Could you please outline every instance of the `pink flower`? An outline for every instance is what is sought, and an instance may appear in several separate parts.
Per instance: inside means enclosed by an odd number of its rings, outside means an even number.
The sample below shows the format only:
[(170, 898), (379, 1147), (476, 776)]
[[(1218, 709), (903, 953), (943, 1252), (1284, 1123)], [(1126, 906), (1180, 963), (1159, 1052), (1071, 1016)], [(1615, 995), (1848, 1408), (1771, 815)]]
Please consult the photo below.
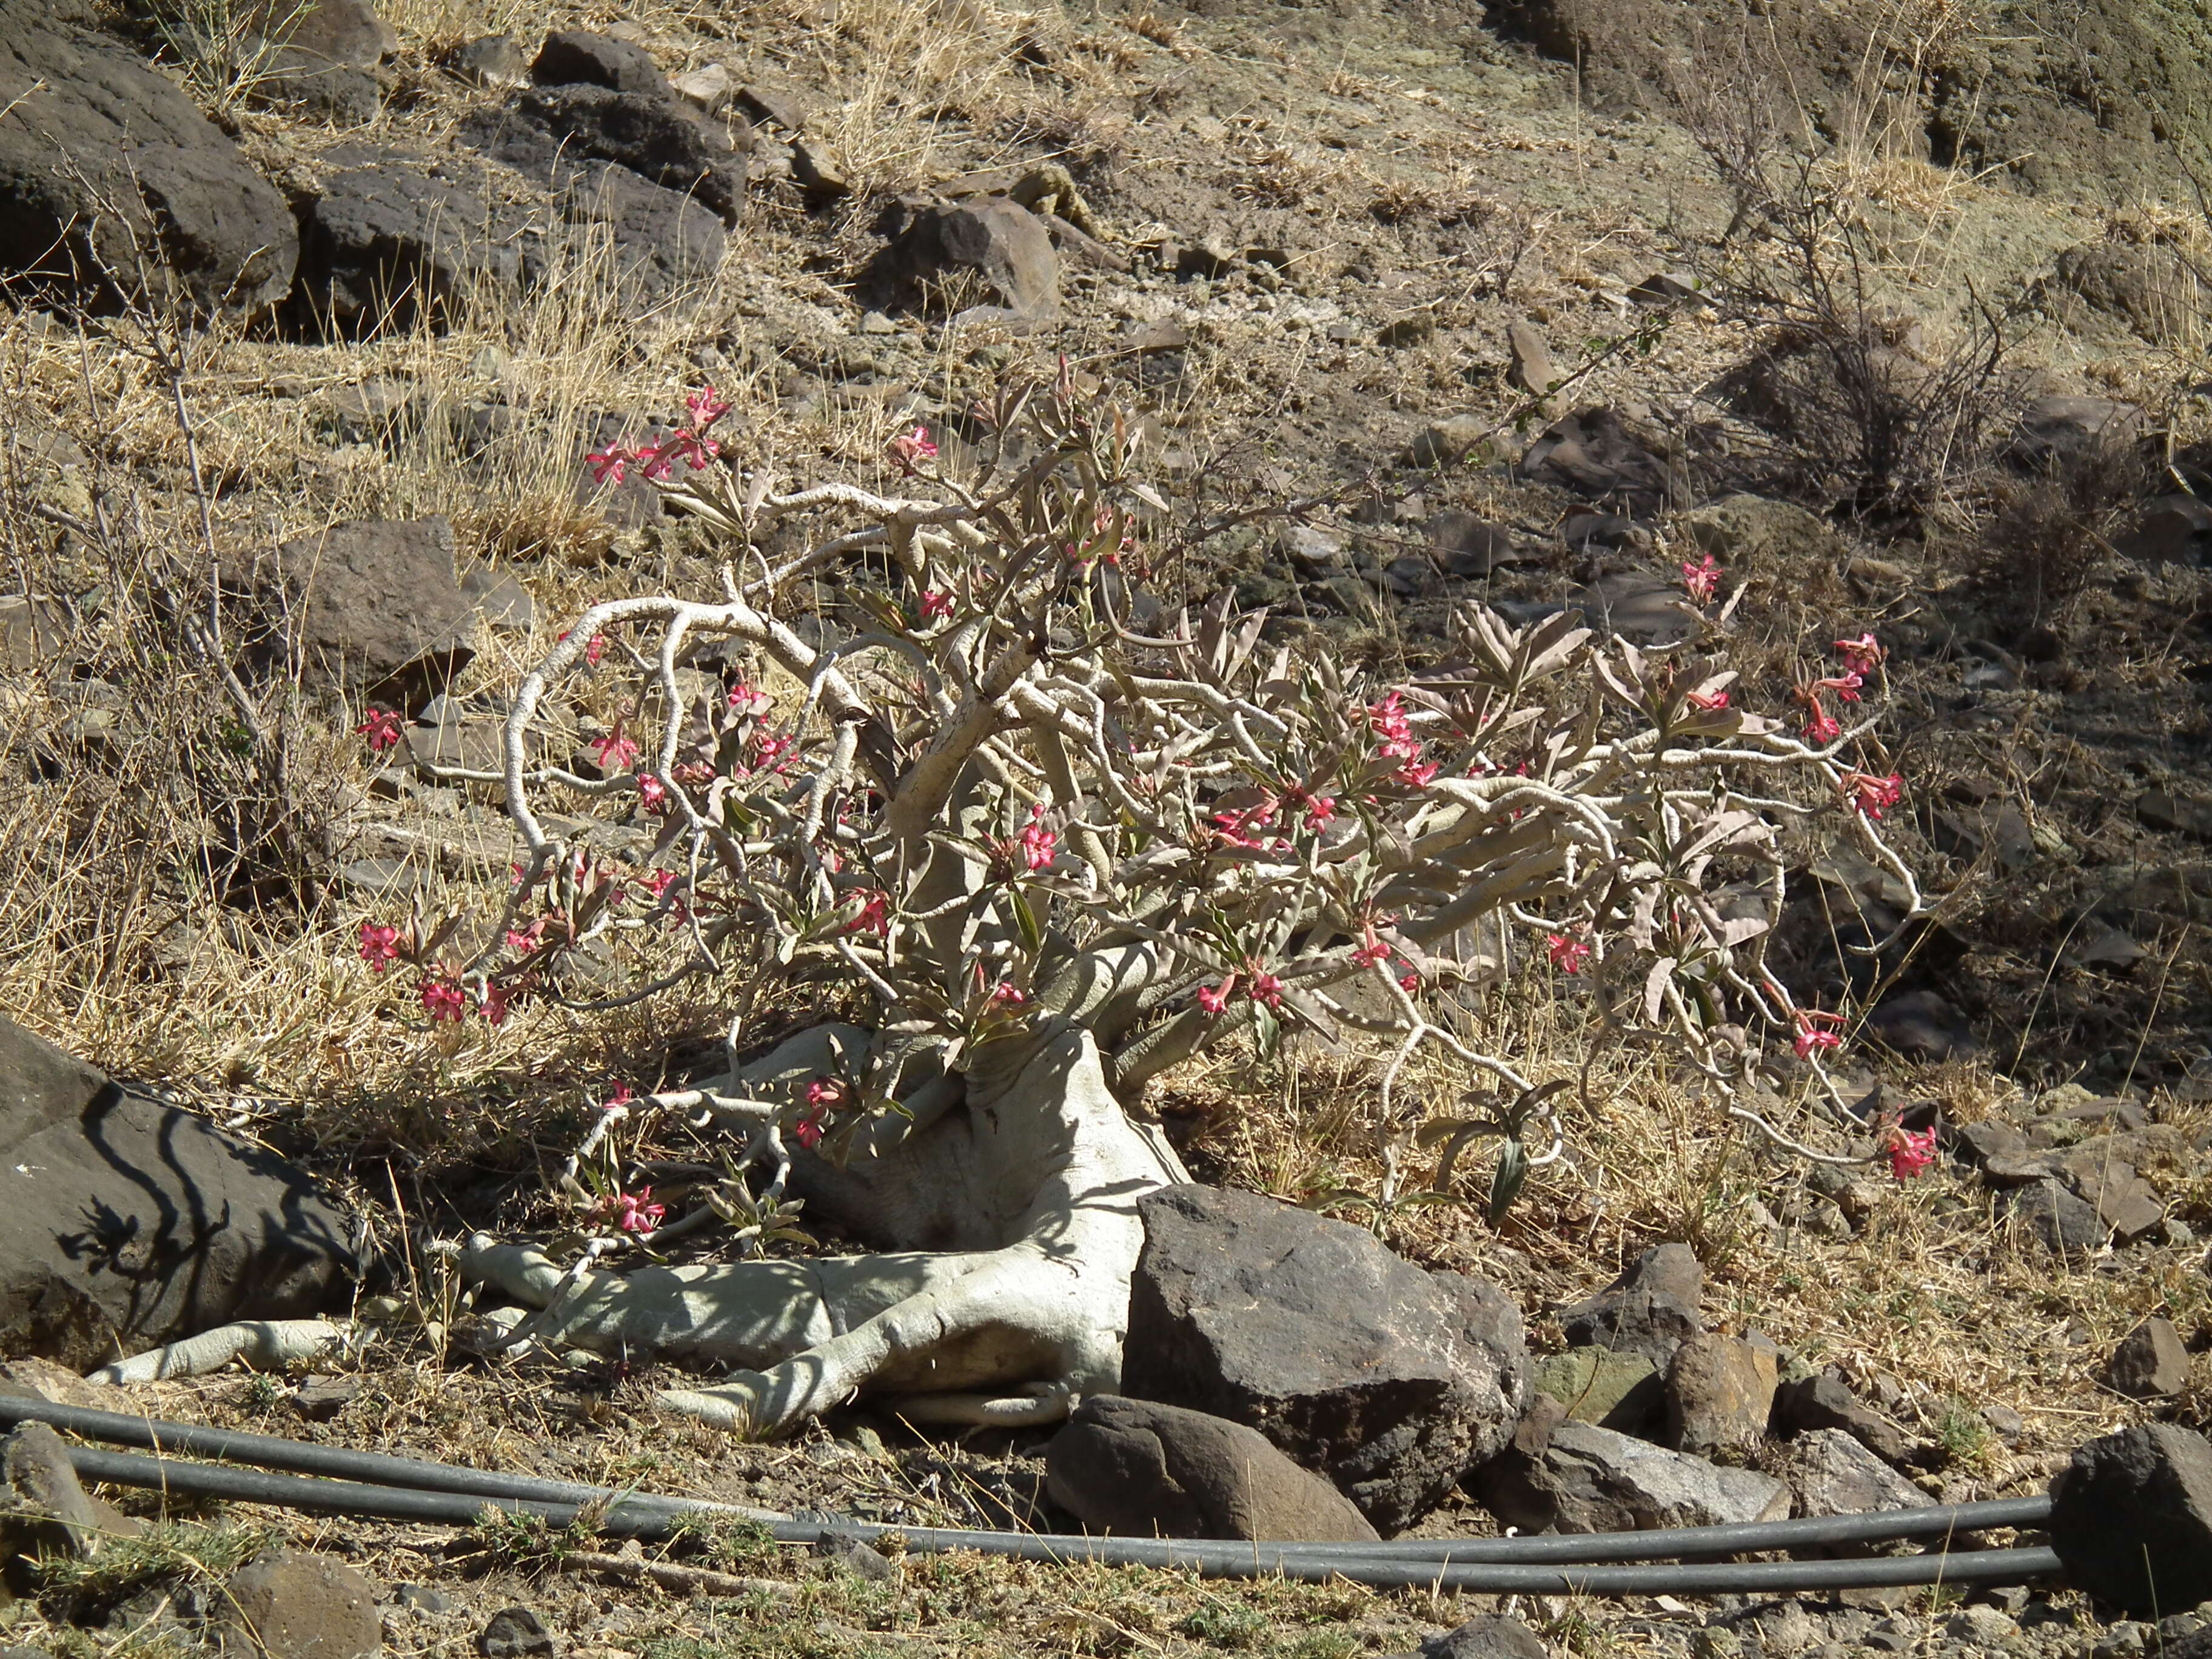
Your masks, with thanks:
[(1419, 756), (1421, 744), (1413, 736), (1409, 717), (1403, 708), (1401, 693), (1394, 690), (1379, 702), (1369, 705), (1366, 711), (1374, 730), (1382, 741), (1379, 750), (1385, 757), (1410, 760)]
[(1217, 1015), (1224, 1012), (1228, 1001), (1237, 988), (1238, 975), (1231, 972), (1219, 984), (1201, 988), (1196, 994), (1197, 1001), (1206, 1012)]
[(920, 616), (924, 622), (951, 617), (953, 602), (949, 593), (936, 590), (924, 591), (920, 604)]
[(1859, 702), (1863, 679), (1857, 672), (1853, 671), (1837, 677), (1820, 678), (1815, 682), (1816, 688), (1833, 691), (1840, 702), (1848, 703)]
[(402, 739), (404, 721), (398, 712), (380, 708), (374, 708), (369, 710), (363, 722), (355, 729), (356, 735), (364, 735), (373, 753), (380, 754), (397, 745)]
[(504, 943), (508, 949), (520, 954), (527, 954), (537, 948), (546, 926), (547, 918), (541, 916), (533, 921), (526, 930), (507, 929), (504, 935)]
[(1834, 648), (1844, 659), (1847, 668), (1852, 672), (1862, 677), (1870, 676), (1887, 653), (1869, 631), (1855, 640), (1839, 640), (1833, 642)]
[(437, 973), (425, 977), (419, 987), (419, 997), (426, 1013), (434, 1022), (459, 1022), (468, 1012), (468, 1000), (456, 976), (450, 969), (442, 969)]
[(1711, 712), (1724, 709), (1729, 706), (1729, 694), (1725, 689), (1709, 694), (1688, 693), (1686, 700), (1692, 707), (1703, 711)]
[(890, 441), (890, 452), (906, 471), (912, 472), (915, 462), (933, 459), (939, 455), (939, 446), (932, 440), (927, 425), (918, 424), (909, 432), (904, 433)]
[(740, 681), (728, 691), (727, 706), (732, 712), (744, 717), (757, 717), (766, 713), (772, 704), (769, 696), (747, 682)]
[(678, 431), (656, 451), (656, 459), (664, 463), (670, 457), (681, 458), (690, 471), (703, 470), (720, 453), (719, 441), (692, 431)]
[(678, 878), (674, 872), (655, 868), (645, 877), (641, 884), (655, 902), (661, 900)]
[(588, 453), (585, 459), (593, 472), (596, 483), (602, 485), (611, 484), (618, 485), (623, 482), (627, 467), (641, 459), (637, 453), (617, 446), (610, 445), (605, 449)]
[(652, 1188), (648, 1185), (635, 1194), (618, 1193), (611, 1204), (613, 1218), (619, 1231), (637, 1235), (649, 1234), (659, 1227), (665, 1215), (665, 1205), (651, 1201)]
[(1326, 829), (1336, 815), (1336, 802), (1334, 798), (1317, 795), (1308, 799), (1305, 807), (1305, 817), (1308, 829), (1317, 833)]
[(862, 905), (856, 915), (845, 927), (845, 933), (872, 933), (880, 935), (888, 935), (890, 896), (880, 890), (871, 889), (861, 891)]
[(602, 1111), (612, 1111), (623, 1108), (635, 1098), (634, 1092), (627, 1083), (620, 1083), (601, 1104)]
[(1592, 948), (1587, 941), (1566, 934), (1553, 933), (1547, 935), (1547, 950), (1552, 964), (1557, 970), (1568, 975), (1578, 974), (1591, 954)]
[(648, 773), (639, 773), (635, 778), (642, 805), (647, 812), (658, 815), (665, 813), (669, 806), (669, 792), (658, 776)]
[(1902, 799), (1902, 776), (1893, 774), (1881, 778), (1856, 771), (1848, 771), (1844, 775), (1840, 787), (1851, 805), (1869, 819), (1879, 819), (1886, 808), (1895, 805)]
[(1795, 1029), (1794, 1050), (1799, 1060), (1810, 1060), (1819, 1052), (1833, 1049), (1840, 1046), (1841, 1037), (1832, 1028), (1844, 1023), (1843, 1015), (1813, 1010), (1798, 1010), (1794, 1012)]
[(802, 1147), (811, 1150), (818, 1146), (823, 1136), (825, 1109), (807, 1114), (793, 1122), (793, 1137)]
[(1042, 804), (1034, 804), (1030, 810), (1030, 821), (1018, 836), (1023, 859), (1028, 869), (1032, 872), (1042, 871), (1049, 866), (1056, 854), (1058, 836), (1043, 826), (1042, 822), (1045, 809)]
[(1680, 566), (1686, 590), (1692, 599), (1702, 605), (1710, 602), (1717, 592), (1722, 570), (1711, 555), (1707, 553), (1698, 564), (1684, 562)]
[(1364, 942), (1351, 952), (1351, 960), (1358, 966), (1366, 967), (1387, 961), (1390, 953), (1390, 947), (1377, 939), (1370, 928), (1366, 934)]
[(1419, 990), (1421, 985), (1421, 979), (1419, 971), (1409, 967), (1406, 972), (1398, 976), (1397, 982), (1401, 989), (1410, 994)]
[(1029, 1000), (1027, 994), (1010, 982), (1001, 982), (994, 988), (991, 994), (991, 1002), (1004, 1006), (1017, 1007), (1025, 1005)]
[(1418, 789), (1425, 788), (1437, 774), (1440, 769), (1437, 764), (1408, 760), (1392, 775), (1396, 781), (1408, 787)]
[(374, 972), (380, 972), (398, 957), (398, 929), (394, 927), (363, 922), (359, 930), (359, 955)]
[(1284, 988), (1282, 981), (1276, 976), (1267, 972), (1255, 972), (1249, 976), (1248, 994), (1255, 1000), (1272, 1009), (1280, 1008)]
[(841, 1077), (817, 1077), (811, 1082), (805, 1093), (805, 1101), (810, 1109), (818, 1112), (834, 1112), (849, 1104), (853, 1096), (852, 1085)]
[(709, 762), (692, 761), (678, 764), (672, 769), (672, 775), (676, 781), (694, 788), (701, 788), (712, 782), (716, 774), (714, 767)]
[(641, 745), (617, 727), (590, 746), (602, 770), (611, 774), (630, 770), (641, 752)]
[(1805, 740), (1819, 746), (1833, 742), (1841, 736), (1842, 727), (1817, 701), (1809, 714), (1804, 732)]
[(496, 1027), (503, 1024), (510, 1010), (512, 994), (509, 988), (495, 981), (486, 983), (481, 1004), (481, 1010), (489, 1024)]
[(756, 739), (754, 765), (755, 770), (770, 770), (780, 773), (787, 770), (793, 759), (797, 745), (796, 737), (786, 735), (765, 735)]
[(697, 392), (686, 396), (685, 405), (691, 417), (694, 430), (702, 432), (731, 411), (732, 405), (730, 402), (718, 398), (714, 386), (708, 383)]
[(1900, 1181), (1915, 1178), (1933, 1163), (1936, 1133), (1933, 1127), (1919, 1132), (1908, 1131), (1899, 1126), (1892, 1128), (1888, 1136), (1886, 1150), (1893, 1177)]

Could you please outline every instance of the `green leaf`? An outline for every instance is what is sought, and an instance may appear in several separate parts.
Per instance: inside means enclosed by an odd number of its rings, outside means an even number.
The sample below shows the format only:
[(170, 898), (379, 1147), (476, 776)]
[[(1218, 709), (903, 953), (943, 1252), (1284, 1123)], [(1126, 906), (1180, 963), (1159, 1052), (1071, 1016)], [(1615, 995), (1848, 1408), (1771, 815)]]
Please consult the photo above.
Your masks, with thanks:
[(1508, 1139), (1502, 1144), (1499, 1159), (1492, 1181), (1486, 1212), (1486, 1222), (1494, 1228), (1500, 1225), (1524, 1186), (1530, 1169), (1523, 1144), (1517, 1139)]

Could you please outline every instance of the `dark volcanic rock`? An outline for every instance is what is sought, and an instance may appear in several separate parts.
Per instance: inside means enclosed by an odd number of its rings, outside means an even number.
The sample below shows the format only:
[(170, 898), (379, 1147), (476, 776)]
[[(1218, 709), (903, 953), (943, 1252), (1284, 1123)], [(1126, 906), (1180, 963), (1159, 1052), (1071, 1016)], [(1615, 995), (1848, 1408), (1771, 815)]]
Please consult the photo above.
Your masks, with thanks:
[(1825, 1371), (1818, 1376), (1781, 1384), (1776, 1390), (1771, 1423), (1774, 1433), (1784, 1437), (1832, 1428), (1847, 1432), (1886, 1462), (1894, 1464), (1904, 1461), (1909, 1449), (1901, 1431), (1857, 1398), (1840, 1376)]
[(1478, 1278), (1421, 1270), (1395, 1255), (1364, 1231), (1251, 1194), (1192, 1185), (1169, 1188), (1140, 1200), (1147, 1240), (1133, 1278), (1123, 1380), (1127, 1393), (1212, 1413), (1253, 1426), (1302, 1464), (1328, 1474), (1385, 1534), (1401, 1529), (1506, 1442), (1524, 1404), (1526, 1358), (1519, 1310), (1507, 1296)]
[(2163, 1617), (2212, 1599), (2212, 1443), (2178, 1425), (2158, 1424), (2129, 1428), (2084, 1444), (2052, 1484), (2053, 1510), (2047, 1529), (2074, 1587), (2138, 1614)]
[(1606, 1290), (1563, 1311), (1560, 1316), (1571, 1345), (1599, 1346), (1641, 1355), (1663, 1371), (1683, 1341), (1701, 1333), (1702, 1268), (1688, 1245), (1668, 1243), (1647, 1250)]
[(99, 1073), (10, 1022), (0, 1019), (0, 1164), (14, 1200), (0, 1208), (0, 1353), (44, 1355), (82, 1369), (238, 1318), (305, 1317), (329, 1304), (351, 1260), (349, 1221), (296, 1170), (188, 1113), (126, 1094)]
[(552, 184), (587, 161), (610, 161), (672, 191), (694, 197), (728, 225), (734, 225), (746, 182), (752, 131), (742, 120), (726, 125), (711, 120), (665, 93), (624, 93), (600, 85), (583, 83), (533, 88), (520, 94), (508, 110), (481, 112), (463, 124), (464, 141), (543, 183)]
[(298, 233), (282, 195), (248, 166), (231, 140), (203, 117), (179, 88), (100, 35), (50, 21), (45, 8), (22, 0), (0, 0), (0, 274), (26, 273), (60, 282), (81, 301), (97, 304), (121, 289), (178, 289), (196, 306), (258, 310), (280, 299), (291, 286)]
[(410, 521), (357, 520), (285, 544), (277, 550), (278, 593), (285, 611), (280, 635), (271, 642), (281, 659), (293, 661), (311, 678), (374, 702), (416, 713), (472, 659), (475, 605), (456, 576), (451, 527), (442, 517)]
[(1087, 1398), (1046, 1450), (1048, 1489), (1054, 1501), (1077, 1516), (1089, 1530), (1127, 1535), (1321, 1541), (1373, 1540), (1377, 1534), (1358, 1509), (1323, 1478), (1296, 1464), (1254, 1429), (1187, 1408), (1115, 1396)]
[(1059, 268), (1049, 233), (1037, 216), (1007, 198), (988, 197), (927, 208), (914, 215), (874, 265), (872, 277), (910, 301), (920, 285), (964, 272), (980, 279), (1000, 312), (1012, 320), (1037, 320), (1056, 315), (1060, 310)]
[(2173, 1323), (2163, 1317), (2153, 1316), (2140, 1322), (2119, 1344), (2107, 1368), (2106, 1380), (2116, 1390), (2136, 1398), (2167, 1397), (2180, 1395), (2187, 1385), (2191, 1367), (2190, 1357)]
[(632, 43), (584, 31), (565, 30), (549, 33), (531, 68), (531, 79), (540, 86), (590, 84), (623, 93), (666, 98), (672, 92), (666, 79), (648, 52)]
[(483, 198), (474, 191), (433, 175), (423, 159), (397, 150), (349, 148), (333, 153), (345, 166), (328, 178), (322, 194), (302, 214), (299, 283), (293, 306), (305, 325), (356, 335), (410, 324), (420, 315), (441, 322), (454, 301), (473, 285), (514, 289), (522, 278), (523, 259), (518, 228), (495, 222)]
[(659, 298), (686, 283), (710, 275), (720, 263), (727, 239), (721, 222), (694, 198), (653, 183), (624, 167), (595, 161), (565, 178), (561, 201), (564, 216), (573, 222), (604, 226), (614, 252), (618, 284), (650, 298)]

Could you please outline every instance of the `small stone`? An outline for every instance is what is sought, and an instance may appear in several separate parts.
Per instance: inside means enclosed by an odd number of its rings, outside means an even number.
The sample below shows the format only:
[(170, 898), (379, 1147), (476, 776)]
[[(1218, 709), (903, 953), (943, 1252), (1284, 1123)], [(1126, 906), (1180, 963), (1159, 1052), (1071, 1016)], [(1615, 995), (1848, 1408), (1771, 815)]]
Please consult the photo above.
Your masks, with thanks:
[(712, 113), (720, 109), (730, 96), (734, 82), (726, 66), (716, 63), (708, 64), (698, 70), (669, 77), (669, 84), (677, 94)]
[(531, 79), (538, 86), (589, 84), (607, 88), (618, 93), (665, 95), (670, 89), (667, 80), (649, 52), (634, 43), (584, 31), (562, 30), (549, 33), (531, 68)]
[(1547, 339), (1534, 323), (1522, 319), (1509, 325), (1506, 332), (1510, 359), (1507, 378), (1509, 384), (1522, 391), (1539, 395), (1546, 394), (1557, 376)]
[(793, 139), (790, 144), (792, 174), (811, 206), (818, 206), (849, 196), (852, 187), (845, 171), (821, 143), (804, 139)]
[(2149, 1647), (2155, 1634), (2153, 1626), (2141, 1621), (2123, 1620), (2106, 1626), (2103, 1638), (2090, 1648), (2091, 1659), (2138, 1659)]
[(1345, 562), (1345, 544), (1342, 538), (1316, 526), (1294, 524), (1283, 526), (1275, 538), (1278, 550), (1300, 568), (1308, 571), (1332, 571), (1341, 568)]
[(1292, 1462), (1255, 1429), (1198, 1411), (1115, 1396), (1094, 1396), (1085, 1401), (1046, 1450), (1048, 1489), (1054, 1499), (1092, 1529), (1126, 1535), (1365, 1542), (1378, 1535), (1357, 1508), (1325, 1479)]
[(410, 1611), (427, 1616), (440, 1616), (452, 1612), (455, 1605), (452, 1598), (441, 1591), (429, 1586), (407, 1584), (397, 1587), (395, 1599), (398, 1605)]
[(360, 1659), (380, 1650), (383, 1629), (374, 1587), (350, 1566), (313, 1553), (282, 1549), (267, 1553), (233, 1575), (226, 1587), (227, 1621), (233, 1640), (242, 1640), (246, 1650), (274, 1659)]
[(854, 1577), (868, 1583), (891, 1583), (898, 1577), (897, 1567), (856, 1534), (832, 1529), (823, 1532), (815, 1546), (815, 1553)]
[(1902, 1653), (1910, 1651), (1916, 1643), (1917, 1633), (1912, 1627), (1895, 1620), (1886, 1620), (1868, 1631), (1861, 1639), (1863, 1647), (1874, 1651), (1887, 1653)]
[(1702, 1268), (1687, 1244), (1666, 1243), (1647, 1250), (1606, 1290), (1563, 1311), (1560, 1317), (1570, 1343), (1639, 1354), (1656, 1366), (1668, 1365), (1684, 1340), (1704, 1331), (1699, 1312), (1702, 1292)]
[(289, 1402), (294, 1411), (310, 1422), (325, 1422), (333, 1419), (360, 1395), (361, 1384), (357, 1376), (309, 1376), (295, 1389)]
[(1473, 1619), (1446, 1633), (1424, 1641), (1419, 1659), (1548, 1659), (1548, 1650), (1534, 1632), (1520, 1620), (1500, 1614), (1486, 1614)]
[[(1524, 1531), (1553, 1530), (1567, 1533), (1625, 1531), (1778, 1519), (1790, 1513), (1790, 1492), (1783, 1482), (1753, 1470), (1723, 1467), (1591, 1425), (1555, 1419), (1547, 1434), (1517, 1436), (1506, 1451), (1476, 1471), (1469, 1484), (1480, 1502), (1499, 1519)], [(1548, 1413), (1559, 1412), (1555, 1402), (1546, 1402)]]
[(1778, 1355), (1771, 1345), (1765, 1348), (1741, 1338), (1706, 1334), (1687, 1339), (1673, 1356), (1666, 1382), (1666, 1442), (1679, 1449), (1705, 1455), (1724, 1450), (1743, 1452), (1756, 1447), (1766, 1433), (1778, 1380)]
[(455, 54), (451, 63), (455, 74), (478, 86), (489, 88), (516, 88), (527, 83), (527, 73), (522, 56), (510, 36), (502, 33), (480, 37), (464, 45)]
[(2048, 1177), (2021, 1189), (2011, 1206), (2013, 1214), (2034, 1242), (2053, 1255), (2081, 1255), (2095, 1250), (2106, 1243), (2107, 1231), (2095, 1209), (2060, 1181)]
[(1656, 307), (1681, 303), (1700, 309), (1711, 303), (1698, 292), (1695, 276), (1686, 272), (1658, 272), (1648, 276), (1626, 291), (1632, 302), (1646, 307)]
[(1897, 1473), (1850, 1434), (1841, 1429), (1822, 1429), (1802, 1434), (1788, 1444), (1781, 1470), (1799, 1497), (1797, 1513), (1808, 1516), (1829, 1516), (1926, 1507), (1931, 1501), (1927, 1494)]
[(538, 1614), (527, 1607), (515, 1605), (494, 1614), (477, 1635), (477, 1646), (483, 1659), (546, 1659), (556, 1652), (555, 1639)]
[(2016, 1641), (2021, 1632), (2017, 1622), (1995, 1607), (1972, 1603), (1952, 1615), (1944, 1626), (1948, 1636), (1985, 1648), (2003, 1648)]
[(860, 333), (871, 336), (889, 336), (897, 333), (896, 324), (886, 314), (879, 311), (870, 311), (864, 314), (860, 323)]
[(85, 1492), (71, 1463), (66, 1445), (51, 1425), (26, 1421), (0, 1442), (0, 1455), (11, 1512), (0, 1521), (0, 1538), (5, 1538), (9, 1553), (55, 1553), (89, 1559), (97, 1553), (116, 1513)]
[(2020, 1413), (2008, 1407), (1993, 1404), (1982, 1408), (1980, 1415), (1997, 1438), (2007, 1446), (2016, 1446), (2025, 1431), (2025, 1422)]
[(2176, 1396), (2184, 1391), (2189, 1381), (2191, 1358), (2174, 1324), (2162, 1316), (2151, 1316), (2142, 1321), (2121, 1340), (2107, 1368), (2106, 1380), (2115, 1390), (2138, 1399)]
[(1415, 438), (1407, 455), (1410, 465), (1423, 468), (1436, 466), (1456, 461), (1483, 442), (1489, 434), (1490, 423), (1473, 414), (1449, 417), (1425, 427)]
[(804, 104), (792, 95), (755, 83), (738, 88), (734, 95), (735, 103), (750, 118), (796, 134), (804, 126), (806, 112)]
[(1826, 1429), (1842, 1429), (1893, 1466), (1904, 1461), (1909, 1450), (1901, 1431), (1859, 1400), (1839, 1375), (1825, 1371), (1818, 1376), (1782, 1384), (1777, 1390), (1772, 1422), (1775, 1433), (1784, 1437)]
[(536, 603), (528, 591), (514, 575), (479, 567), (461, 579), (461, 592), (495, 633), (527, 633), (536, 625)]

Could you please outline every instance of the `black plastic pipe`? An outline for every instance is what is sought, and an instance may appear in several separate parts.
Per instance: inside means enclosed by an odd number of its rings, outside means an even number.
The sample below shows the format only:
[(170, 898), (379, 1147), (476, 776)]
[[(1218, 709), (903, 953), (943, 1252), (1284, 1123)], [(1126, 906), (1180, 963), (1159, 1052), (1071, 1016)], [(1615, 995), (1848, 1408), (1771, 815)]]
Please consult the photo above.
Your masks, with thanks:
[[(1851, 1588), (2018, 1583), (2059, 1572), (2059, 1559), (2051, 1548), (1921, 1554), (1833, 1561), (1721, 1564), (1559, 1565), (1466, 1564), (1327, 1551), (1326, 1547), (1088, 1537), (788, 1521), (771, 1524), (780, 1540), (804, 1543), (836, 1532), (871, 1539), (896, 1534), (910, 1552), (934, 1553), (958, 1550), (1056, 1564), (1083, 1562), (1194, 1571), (1204, 1576), (1247, 1578), (1278, 1576), (1315, 1582), (1342, 1577), (1379, 1588), (1428, 1588), (1481, 1593), (1628, 1595), (1810, 1592)], [(473, 1524), (486, 1508), (540, 1516), (556, 1525), (573, 1520), (580, 1507), (456, 1492), (415, 1491), (71, 1447), (70, 1458), (82, 1479), (183, 1494), (335, 1514), (459, 1526)], [(616, 1503), (599, 1528), (620, 1536), (665, 1537), (678, 1520), (667, 1511), (641, 1512)]]
[[(787, 1541), (812, 1541), (819, 1528), (769, 1510), (470, 1468), (462, 1466), (54, 1404), (42, 1400), (0, 1397), (0, 1423), (33, 1419), (104, 1441), (422, 1492), (465, 1494), (520, 1505), (528, 1512), (570, 1514), (586, 1502), (611, 1504), (611, 1531), (684, 1514), (758, 1521)], [(2038, 1527), (2050, 1516), (2051, 1499), (2037, 1497), (1826, 1517), (1623, 1533), (1463, 1540), (1401, 1540), (1386, 1543), (1291, 1544), (1272, 1547), (1338, 1560), (1354, 1558), (1458, 1563), (1624, 1562), (1821, 1547), (1905, 1539), (1947, 1539), (1986, 1529)], [(1164, 1548), (1161, 1540), (1122, 1540)]]
[(109, 1443), (380, 1485), (554, 1504), (575, 1504), (619, 1499), (630, 1508), (689, 1511), (704, 1516), (768, 1522), (786, 1518), (775, 1511), (705, 1500), (637, 1493), (567, 1481), (477, 1469), (446, 1462), (300, 1442), (281, 1437), (168, 1421), (50, 1402), (42, 1399), (0, 1396), (0, 1425), (33, 1420)]

